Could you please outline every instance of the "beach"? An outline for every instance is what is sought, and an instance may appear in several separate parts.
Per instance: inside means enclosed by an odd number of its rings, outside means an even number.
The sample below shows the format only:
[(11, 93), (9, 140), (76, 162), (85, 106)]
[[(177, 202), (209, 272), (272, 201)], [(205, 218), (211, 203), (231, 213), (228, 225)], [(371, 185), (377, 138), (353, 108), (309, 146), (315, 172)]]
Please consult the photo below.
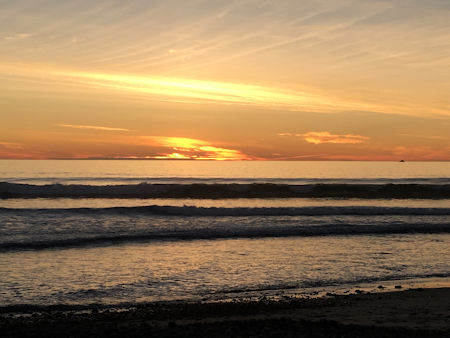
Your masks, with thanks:
[(278, 336), (293, 337), (447, 337), (450, 333), (450, 288), (438, 288), (428, 289), (418, 288), (401, 291), (392, 291), (377, 293), (366, 293), (361, 291), (347, 295), (332, 295), (316, 298), (285, 297), (281, 299), (267, 297), (251, 300), (239, 299), (222, 302), (160, 302), (141, 304), (123, 308), (99, 306), (72, 307), (66, 306), (1, 308), (0, 327), (3, 337), (52, 337), (57, 336), (74, 337), (95, 336), (126, 337), (140, 336), (175, 337), (273, 337)]

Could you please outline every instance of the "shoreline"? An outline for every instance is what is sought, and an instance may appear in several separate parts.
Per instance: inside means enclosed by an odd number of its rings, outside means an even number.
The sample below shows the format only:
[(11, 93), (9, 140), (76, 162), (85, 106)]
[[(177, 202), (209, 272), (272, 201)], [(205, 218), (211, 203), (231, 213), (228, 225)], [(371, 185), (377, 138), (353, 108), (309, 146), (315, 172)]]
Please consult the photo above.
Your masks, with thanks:
[(27, 312), (7, 311), (4, 307), (0, 314), (0, 331), (4, 337), (71, 336), (91, 336), (98, 335), (122, 336), (150, 335), (166, 337), (187, 337), (202, 336), (223, 337), (233, 335), (238, 337), (257, 336), (294, 336), (301, 333), (304, 337), (337, 337), (343, 335), (347, 337), (444, 337), (450, 335), (450, 287), (444, 288), (418, 288), (399, 291), (392, 291), (371, 293), (362, 291), (345, 295), (339, 294), (331, 294), (315, 297), (299, 297), (284, 295), (278, 298), (268, 297), (262, 293), (258, 299), (231, 299), (224, 301), (198, 301), (158, 302), (130, 305), (126, 308), (100, 307), (93, 306), (69, 310), (62, 308), (34, 308)]
[(297, 300), (329, 298), (335, 296), (340, 296), (381, 293), (388, 293), (421, 289), (443, 289), (450, 288), (450, 276), (436, 276), (434, 277), (425, 277), (421, 278), (381, 280), (337, 285), (332, 284), (313, 287), (296, 286), (280, 288), (253, 289), (238, 291), (231, 291), (207, 294), (202, 296), (196, 296), (180, 298), (164, 298), (156, 299), (150, 298), (146, 300), (110, 303), (102, 302), (78, 303), (64, 303), (42, 304), (25, 303), (0, 305), (0, 318), (6, 314), (14, 314), (18, 316), (26, 316), (31, 313), (59, 311), (68, 312), (89, 311), (94, 309), (99, 310), (123, 311), (132, 308), (149, 306), (159, 304), (169, 305), (199, 303), (253, 302), (263, 298), (270, 301), (279, 301), (287, 298)]

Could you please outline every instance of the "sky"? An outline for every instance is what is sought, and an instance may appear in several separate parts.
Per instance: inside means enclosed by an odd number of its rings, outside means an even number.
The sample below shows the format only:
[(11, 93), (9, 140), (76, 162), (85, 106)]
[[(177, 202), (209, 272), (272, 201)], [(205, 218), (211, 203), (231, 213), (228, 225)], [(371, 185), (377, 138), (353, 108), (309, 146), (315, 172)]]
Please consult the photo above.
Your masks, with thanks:
[(446, 0), (303, 0), (185, 0), (96, 0), (0, 0), (0, 158), (82, 158), (253, 160), (368, 160), (409, 161), (450, 160), (450, 2)]

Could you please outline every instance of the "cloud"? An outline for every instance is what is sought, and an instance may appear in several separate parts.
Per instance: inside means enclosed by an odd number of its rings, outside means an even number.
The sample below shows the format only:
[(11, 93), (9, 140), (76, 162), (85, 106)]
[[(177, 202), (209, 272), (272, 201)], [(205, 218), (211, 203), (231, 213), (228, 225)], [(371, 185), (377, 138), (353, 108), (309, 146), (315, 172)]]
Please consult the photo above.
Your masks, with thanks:
[(226, 148), (218, 147), (207, 141), (196, 139), (180, 137), (150, 136), (145, 136), (141, 138), (144, 139), (148, 145), (162, 147), (168, 149), (164, 152), (160, 152), (157, 156), (153, 156), (152, 158), (159, 159), (177, 159), (220, 160), (241, 160), (250, 159), (250, 157), (238, 150)]
[(112, 72), (90, 72), (51, 67), (41, 64), (9, 63), (0, 63), (0, 76), (5, 75), (19, 77), (23, 79), (32, 79), (44, 85), (59, 85), (63, 84), (93, 90), (99, 90), (122, 95), (130, 93), (141, 99), (152, 101), (204, 104), (213, 102), (227, 105), (234, 104), (272, 109), (283, 109), (291, 111), (325, 113), (363, 112), (372, 112), (409, 115), (426, 115), (430, 117), (436, 117), (449, 116), (449, 110), (438, 108), (427, 105), (426, 109), (420, 105), (384, 99), (382, 104), (376, 97), (368, 96), (361, 98), (345, 98), (336, 93), (329, 95), (319, 89), (309, 88), (302, 86), (296, 89), (271, 85), (254, 84), (241, 82), (232, 82), (210, 81), (167, 76), (137, 75)]
[(100, 126), (82, 125), (63, 124), (59, 124), (56, 126), (68, 128), (83, 129), (87, 129), (105, 131), (123, 131), (127, 132), (131, 130), (123, 128), (117, 128)]
[(340, 135), (336, 134), (332, 134), (328, 132), (309, 132), (302, 135), (305, 141), (309, 143), (318, 144), (326, 143), (345, 144), (352, 144), (361, 143), (369, 139), (369, 137), (359, 135), (349, 134)]
[(0, 147), (8, 149), (22, 149), (23, 147), (22, 145), (18, 143), (8, 142), (4, 142), (0, 141)]
[(15, 34), (8, 36), (3, 37), (3, 40), (9, 41), (20, 40), (28, 38), (32, 36), (32, 34), (24, 33), (17, 33), (19, 34)]
[(319, 132), (315, 132), (311, 131), (303, 134), (281, 133), (276, 134), (279, 136), (290, 136), (299, 137), (305, 140), (306, 142), (316, 144), (328, 143), (339, 144), (355, 144), (364, 142), (370, 138), (366, 136), (351, 134), (332, 134), (326, 131)]
[(343, 103), (317, 94), (283, 89), (265, 86), (228, 82), (208, 81), (180, 78), (146, 76), (105, 73), (95, 73), (71, 71), (57, 71), (52, 73), (53, 76), (77, 83), (120, 91), (126, 91), (144, 94), (154, 98), (176, 101), (176, 98), (190, 99), (194, 102), (218, 102), (228, 104), (236, 104), (275, 107), (284, 107), (288, 109), (332, 110), (345, 109), (362, 109), (359, 105)]
[(404, 159), (408, 161), (426, 160), (441, 161), (450, 161), (450, 145), (442, 149), (437, 149), (433, 147), (427, 146), (396, 146), (388, 150), (397, 158)]
[(448, 140), (449, 138), (449, 137), (433, 135), (425, 135), (415, 134), (403, 133), (398, 135), (408, 137), (415, 138), (419, 138), (433, 140)]
[(309, 89), (295, 90), (277, 87), (233, 82), (209, 81), (185, 78), (156, 76), (147, 76), (127, 74), (87, 72), (81, 71), (58, 69), (41, 65), (31, 64), (6, 64), (0, 63), (0, 74), (8, 74), (37, 80), (42, 83), (62, 83), (87, 88), (112, 91), (124, 94), (129, 93), (154, 101), (202, 103), (214, 102), (228, 105), (233, 104), (271, 108), (281, 108), (293, 111), (336, 112), (369, 110), (375, 112), (377, 107), (358, 102), (353, 102), (326, 96)]

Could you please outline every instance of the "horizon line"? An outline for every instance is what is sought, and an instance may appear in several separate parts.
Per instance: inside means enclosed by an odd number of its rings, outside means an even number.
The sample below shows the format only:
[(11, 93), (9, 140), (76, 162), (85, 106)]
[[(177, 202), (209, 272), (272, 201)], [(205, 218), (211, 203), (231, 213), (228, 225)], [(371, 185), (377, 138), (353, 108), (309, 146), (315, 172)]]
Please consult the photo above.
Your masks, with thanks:
[(396, 162), (400, 163), (413, 162), (450, 162), (450, 159), (446, 160), (426, 159), (408, 160), (400, 159), (396, 160), (358, 159), (226, 159), (222, 160), (202, 158), (203, 159), (181, 158), (111, 158), (107, 157), (75, 158), (69, 157), (65, 158), (0, 158), (1, 161), (6, 160), (45, 160), (43, 161), (52, 160), (79, 160), (84, 161), (89, 160), (98, 161), (96, 160), (121, 161), (190, 161), (230, 162)]

